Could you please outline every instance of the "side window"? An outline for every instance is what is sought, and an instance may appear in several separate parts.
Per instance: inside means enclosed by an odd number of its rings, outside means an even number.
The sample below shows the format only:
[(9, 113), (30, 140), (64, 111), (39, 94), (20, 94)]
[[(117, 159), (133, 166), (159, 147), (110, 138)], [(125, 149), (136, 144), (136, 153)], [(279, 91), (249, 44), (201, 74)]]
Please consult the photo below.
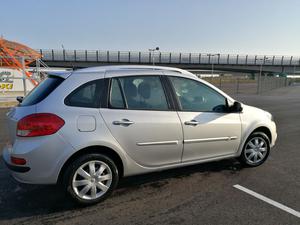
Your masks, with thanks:
[(112, 80), (110, 102), (111, 107), (116, 108), (122, 108), (146, 110), (168, 110), (168, 105), (162, 84), (158, 76), (130, 76), (132, 77), (127, 77), (113, 78)]
[(181, 105), (182, 111), (188, 111), (211, 112), (226, 112), (227, 108), (226, 105), (226, 98), (211, 88), (201, 83), (194, 80), (184, 78), (174, 77), (169, 77), (174, 87), (176, 94)]
[(120, 87), (118, 79), (112, 79), (111, 88), (110, 103), (111, 107), (116, 108), (125, 108), (125, 104)]
[(87, 83), (82, 85), (76, 89), (69, 95), (67, 97), (65, 100), (65, 104), (69, 106), (81, 107), (94, 108), (99, 108), (100, 106), (100, 100), (104, 90), (104, 83), (103, 78), (99, 80), (91, 81)]

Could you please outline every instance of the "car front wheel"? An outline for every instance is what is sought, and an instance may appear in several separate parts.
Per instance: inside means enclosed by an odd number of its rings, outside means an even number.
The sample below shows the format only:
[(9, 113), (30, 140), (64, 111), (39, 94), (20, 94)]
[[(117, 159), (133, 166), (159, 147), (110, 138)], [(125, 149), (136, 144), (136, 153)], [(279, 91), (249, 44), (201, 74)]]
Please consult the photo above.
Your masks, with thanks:
[(267, 135), (261, 132), (255, 132), (250, 135), (247, 140), (245, 144), (242, 152), (240, 157), (240, 161), (247, 166), (253, 167), (258, 166), (265, 162), (270, 152), (270, 143), (269, 139)]

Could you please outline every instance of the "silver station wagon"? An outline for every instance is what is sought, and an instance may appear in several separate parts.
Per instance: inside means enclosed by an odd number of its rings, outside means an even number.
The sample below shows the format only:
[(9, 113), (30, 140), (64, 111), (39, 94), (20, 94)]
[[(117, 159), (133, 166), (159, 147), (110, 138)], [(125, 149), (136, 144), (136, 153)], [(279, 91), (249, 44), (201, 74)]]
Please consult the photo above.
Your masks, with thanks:
[(7, 113), (10, 140), (3, 152), (3, 157), (14, 178), (20, 182), (36, 184), (62, 184), (65, 190), (76, 202), (86, 205), (97, 203), (107, 197), (115, 188), (122, 177), (228, 158), (238, 158), (244, 165), (252, 167), (260, 165), (266, 160), (277, 137), (276, 126), (270, 113), (238, 102), (217, 88), (187, 71), (175, 68), (151, 66), (107, 66), (83, 69), (72, 72), (51, 74), (23, 99), (18, 97), (20, 104)]

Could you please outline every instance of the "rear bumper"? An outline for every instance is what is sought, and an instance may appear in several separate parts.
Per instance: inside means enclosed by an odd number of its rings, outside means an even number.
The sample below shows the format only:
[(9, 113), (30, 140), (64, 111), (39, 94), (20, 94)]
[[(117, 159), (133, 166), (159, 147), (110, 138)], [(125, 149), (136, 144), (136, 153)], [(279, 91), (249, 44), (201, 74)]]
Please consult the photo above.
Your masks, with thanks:
[(2, 155), (2, 158), (7, 168), (11, 171), (13, 176), (14, 176), (15, 178), (14, 173), (28, 173), (26, 172), (30, 171), (30, 167), (26, 166), (22, 166), (16, 165), (11, 164), (10, 160), (11, 152), (11, 148), (7, 147), (4, 147)]
[(30, 169), (30, 167), (24, 166), (15, 165), (11, 164), (10, 159), (11, 153), (10, 155), (11, 149), (7, 147), (6, 146), (3, 150), (3, 155), (2, 157), (5, 164), (8, 168), (10, 170), (14, 172), (23, 173), (25, 173), (29, 171)]
[(4, 160), (5, 164), (9, 170), (14, 171), (12, 172), (24, 173), (28, 172), (30, 169), (30, 167), (17, 166), (13, 165), (12, 165), (8, 163)]
[[(65, 162), (67, 157), (72, 153), (73, 149), (70, 145), (63, 141), (61, 137), (57, 134), (43, 137), (35, 138), (22, 138), (16, 139), (12, 147), (4, 147), (2, 155), (3, 155), (3, 159), (11, 174), (16, 180), (22, 183), (37, 184), (55, 184), (59, 175), (60, 170)], [(27, 163), (23, 166), (15, 165), (10, 161), (11, 156), (22, 158), (26, 159)]]

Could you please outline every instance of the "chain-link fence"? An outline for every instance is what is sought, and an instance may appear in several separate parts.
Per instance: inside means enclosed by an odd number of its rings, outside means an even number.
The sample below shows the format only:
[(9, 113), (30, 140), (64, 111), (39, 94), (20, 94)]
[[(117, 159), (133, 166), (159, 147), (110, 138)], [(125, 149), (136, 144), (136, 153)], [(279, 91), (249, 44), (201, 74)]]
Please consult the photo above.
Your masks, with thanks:
[(291, 79), (284, 77), (261, 77), (261, 80), (254, 79), (239, 77), (204, 77), (206, 78), (201, 78), (212, 84), (229, 94), (257, 94), (266, 92), (271, 90), (274, 89), (291, 85)]

